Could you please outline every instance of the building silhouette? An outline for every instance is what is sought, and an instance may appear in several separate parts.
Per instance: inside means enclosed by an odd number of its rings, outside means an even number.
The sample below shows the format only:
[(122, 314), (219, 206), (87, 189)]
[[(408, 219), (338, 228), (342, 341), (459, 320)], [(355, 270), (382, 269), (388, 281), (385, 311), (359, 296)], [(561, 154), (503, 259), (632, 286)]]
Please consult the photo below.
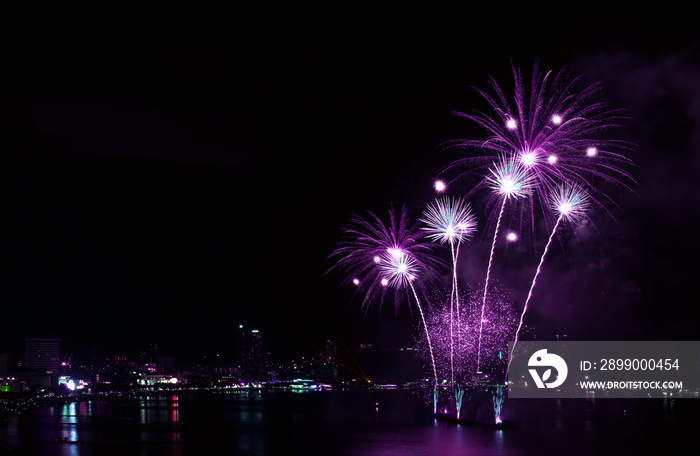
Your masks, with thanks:
[(256, 329), (248, 330), (243, 327), (243, 325), (239, 325), (237, 333), (236, 343), (238, 355), (238, 361), (246, 374), (257, 376), (260, 371), (264, 370), (266, 361), (264, 343), (261, 333)]
[(47, 339), (35, 338), (26, 338), (26, 367), (43, 371), (47, 374), (58, 374), (60, 366), (60, 338)]

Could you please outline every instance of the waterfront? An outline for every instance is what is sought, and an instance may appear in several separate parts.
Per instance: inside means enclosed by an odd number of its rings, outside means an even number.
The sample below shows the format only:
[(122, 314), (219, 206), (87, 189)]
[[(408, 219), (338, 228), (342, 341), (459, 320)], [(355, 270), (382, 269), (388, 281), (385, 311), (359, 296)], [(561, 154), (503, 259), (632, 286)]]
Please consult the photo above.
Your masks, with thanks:
[(500, 430), (478, 425), (456, 425), (432, 419), (423, 401), (408, 391), (336, 391), (297, 394), (277, 393), (257, 395), (205, 392), (174, 392), (91, 399), (52, 405), (27, 411), (0, 426), (0, 439), (17, 454), (36, 455), (243, 455), (309, 454), (340, 455), (470, 455), (493, 454), (511, 455), (548, 454), (659, 454), (680, 448), (683, 441), (692, 437), (699, 403), (695, 400), (596, 400), (507, 401), (504, 411), (511, 417), (516, 428)]

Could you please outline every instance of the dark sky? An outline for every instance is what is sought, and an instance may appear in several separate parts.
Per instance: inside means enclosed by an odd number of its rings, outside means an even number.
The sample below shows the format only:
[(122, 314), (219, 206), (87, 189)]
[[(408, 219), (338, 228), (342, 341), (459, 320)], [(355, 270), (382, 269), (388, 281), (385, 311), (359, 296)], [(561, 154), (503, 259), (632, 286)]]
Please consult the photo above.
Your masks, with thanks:
[[(233, 346), (233, 329), (240, 323), (263, 330), (273, 352), (310, 348), (328, 336), (350, 341), (364, 333), (387, 337), (404, 333), (408, 321), (362, 314), (337, 287), (338, 277), (324, 276), (341, 222), (368, 209), (383, 215), (391, 202), (419, 209), (433, 197), (429, 184), (439, 169), (458, 157), (439, 146), (447, 140), (480, 133), (449, 112), (484, 107), (471, 86), (485, 88), (489, 74), (510, 88), (510, 60), (528, 72), (536, 58), (544, 70), (566, 67), (603, 83), (605, 99), (628, 111), (632, 120), (621, 135), (635, 144), (637, 195), (621, 194), (616, 223), (601, 217), (598, 236), (580, 240), (552, 259), (557, 266), (543, 272), (539, 303), (533, 302), (532, 325), (545, 331), (563, 329), (576, 338), (697, 339), (697, 233), (700, 200), (696, 185), (700, 161), (700, 52), (697, 28), (686, 13), (621, 7), (580, 11), (490, 10), (484, 6), (462, 12), (412, 12), (409, 16), (290, 12), (275, 18), (249, 13), (233, 14), (231, 21), (194, 18), (175, 23), (124, 20), (118, 27), (97, 22), (21, 21), (6, 31), (0, 108), (3, 130), (0, 230), (0, 301), (3, 306), (0, 344), (11, 345), (25, 336), (54, 335), (74, 344), (93, 340), (127, 345), (157, 342), (175, 352), (185, 347), (206, 350)], [(530, 264), (498, 268), (500, 278), (520, 299), (538, 259), (532, 256)], [(466, 254), (464, 280), (483, 280), (483, 258)]]

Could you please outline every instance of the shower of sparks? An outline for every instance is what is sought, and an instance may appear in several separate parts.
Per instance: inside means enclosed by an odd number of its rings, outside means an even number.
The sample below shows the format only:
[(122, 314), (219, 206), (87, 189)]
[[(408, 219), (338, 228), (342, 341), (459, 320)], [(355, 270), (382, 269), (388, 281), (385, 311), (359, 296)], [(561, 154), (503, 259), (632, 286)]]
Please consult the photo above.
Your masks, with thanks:
[[(512, 303), (512, 298), (496, 286), (489, 295), (485, 315), (481, 319), (481, 295), (475, 291), (464, 297), (465, 307), (459, 319), (454, 319), (454, 335), (463, 342), (452, 349), (449, 326), (451, 316), (447, 306), (440, 306), (426, 317), (436, 364), (439, 381), (449, 382), (452, 368), (451, 354), (454, 354), (454, 369), (458, 384), (470, 380), (476, 370), (477, 358), (478, 329), (483, 321), (484, 331), (482, 337), (482, 370), (495, 377), (505, 366), (508, 343), (518, 323), (517, 315)], [(417, 341), (418, 352), (427, 355), (427, 346), (425, 334), (421, 334)], [(433, 302), (446, 302), (446, 299), (432, 298)], [(425, 361), (432, 361), (428, 357)]]
[(464, 393), (464, 389), (458, 384), (454, 386), (455, 390), (455, 406), (456, 416), (458, 420), (460, 417), (461, 410)]

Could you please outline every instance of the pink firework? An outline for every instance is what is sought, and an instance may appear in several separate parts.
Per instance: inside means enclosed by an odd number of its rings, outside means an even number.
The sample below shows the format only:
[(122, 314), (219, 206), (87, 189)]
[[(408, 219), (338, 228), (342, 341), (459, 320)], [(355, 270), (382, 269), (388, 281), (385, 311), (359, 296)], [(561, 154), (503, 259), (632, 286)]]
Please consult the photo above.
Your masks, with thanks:
[[(392, 208), (389, 212), (389, 226), (385, 225), (378, 217), (371, 213), (369, 221), (356, 216), (345, 226), (342, 239), (338, 247), (330, 256), (337, 258), (336, 268), (346, 273), (345, 283), (351, 283), (357, 287), (363, 297), (363, 306), (367, 307), (374, 297), (380, 304), (388, 290), (394, 290), (396, 311), (398, 311), (402, 296), (409, 302), (413, 296), (423, 324), (431, 358), (433, 353), (425, 315), (417, 290), (430, 281), (431, 276), (435, 274), (436, 267), (442, 264), (438, 257), (432, 254), (435, 244), (425, 241), (425, 236), (406, 218), (406, 210), (404, 206), (397, 214)], [(435, 361), (432, 362), (435, 384), (437, 386), (438, 379)]]
[(393, 292), (396, 313), (399, 312), (402, 302), (410, 302), (412, 293), (407, 274), (400, 274), (397, 268), (402, 268), (406, 271), (412, 271), (413, 275), (421, 278), (411, 284), (421, 290), (428, 286), (438, 271), (446, 265), (435, 252), (436, 245), (428, 240), (422, 231), (417, 229), (417, 225), (408, 220), (405, 206), (398, 211), (393, 208), (389, 209), (389, 223), (385, 224), (378, 216), (368, 211), (368, 218), (352, 216), (350, 222), (343, 226), (341, 238), (336, 249), (329, 257), (337, 262), (329, 271), (338, 271), (343, 274), (343, 285), (354, 285), (357, 296), (361, 298), (363, 307), (366, 311), (375, 303), (381, 304), (389, 292)]
[[(502, 198), (502, 201), (495, 228), (490, 252), (481, 305), (482, 322), (486, 306), (489, 283), (495, 248), (501, 222), (507, 201), (510, 199), (515, 199), (524, 197), (530, 194), (533, 186), (533, 180), (522, 165), (517, 162), (502, 159), (500, 163), (494, 166), (490, 171), (487, 181), (495, 194)], [(480, 372), (481, 346), (481, 342), (484, 324), (480, 323), (479, 330), (479, 336), (477, 346), (477, 372)]]
[[(459, 247), (462, 241), (471, 237), (476, 229), (476, 220), (468, 203), (463, 199), (441, 197), (433, 204), (429, 205), (422, 220), (425, 226), (420, 229), (425, 231), (430, 239), (444, 244), (449, 242), (452, 256), (452, 290), (450, 300), (450, 325), (451, 345), (455, 344), (453, 335), (454, 323), (454, 316), (459, 319), (458, 287), (457, 274), (457, 262)], [(454, 388), (454, 367), (452, 367), (451, 384)]]
[(437, 199), (434, 204), (429, 205), (422, 220), (424, 226), (420, 229), (424, 231), (431, 240), (450, 245), (461, 242), (471, 237), (476, 229), (476, 219), (472, 212), (470, 205), (463, 198), (451, 198), (446, 196)]
[(510, 96), (491, 78), (491, 93), (477, 89), (492, 110), (488, 113), (474, 110), (455, 114), (474, 122), (487, 132), (485, 139), (465, 139), (450, 141), (449, 146), (476, 152), (449, 165), (446, 170), (458, 172), (459, 178), (475, 174), (479, 180), (474, 190), (481, 186), (485, 169), (497, 157), (504, 157), (521, 164), (534, 179), (534, 191), (529, 200), (529, 209), (524, 209), (520, 219), (527, 215), (534, 232), (534, 206), (538, 205), (549, 226), (552, 222), (548, 205), (549, 197), (562, 184), (576, 184), (588, 189), (590, 202), (609, 211), (610, 204), (615, 205), (614, 200), (602, 190), (602, 184), (610, 184), (629, 189), (634, 182), (627, 169), (633, 162), (622, 153), (631, 150), (631, 145), (627, 142), (605, 138), (602, 133), (612, 127), (619, 127), (625, 119), (621, 110), (610, 109), (607, 104), (591, 101), (600, 88), (600, 83), (585, 85), (581, 76), (568, 81), (564, 71), (540, 73), (536, 61), (530, 81), (526, 82), (520, 69), (513, 66), (514, 94)]
[[(554, 237), (560, 224), (563, 220), (573, 222), (585, 216), (585, 212), (589, 206), (587, 194), (578, 185), (562, 185), (551, 197), (551, 206), (553, 211), (557, 214), (557, 218), (541, 257), (531, 284), (515, 334), (512, 350), (515, 350), (515, 345), (519, 339), (519, 334), (523, 325), (524, 318), (545, 259)], [(512, 357), (512, 351), (508, 363), (509, 368)], [(507, 378), (508, 369), (506, 369), (506, 380)]]

